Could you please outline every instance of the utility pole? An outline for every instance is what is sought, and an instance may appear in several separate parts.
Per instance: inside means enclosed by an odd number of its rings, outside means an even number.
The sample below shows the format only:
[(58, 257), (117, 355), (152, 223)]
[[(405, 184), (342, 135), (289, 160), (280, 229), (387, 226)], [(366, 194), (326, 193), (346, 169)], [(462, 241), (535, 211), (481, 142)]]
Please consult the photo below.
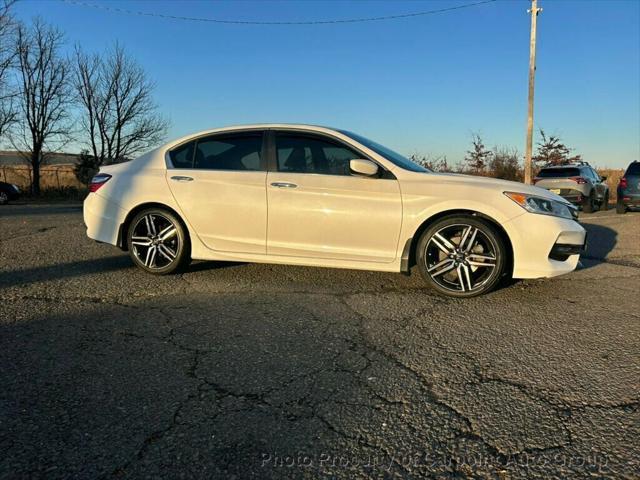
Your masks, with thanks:
[(524, 170), (525, 168), (525, 184), (532, 184), (532, 159), (533, 137), (533, 121), (534, 99), (534, 91), (536, 60), (536, 40), (537, 18), (538, 13), (543, 9), (537, 7), (537, 0), (531, 0), (531, 9), (527, 11), (531, 16), (530, 52), (529, 73), (528, 108), (526, 148)]

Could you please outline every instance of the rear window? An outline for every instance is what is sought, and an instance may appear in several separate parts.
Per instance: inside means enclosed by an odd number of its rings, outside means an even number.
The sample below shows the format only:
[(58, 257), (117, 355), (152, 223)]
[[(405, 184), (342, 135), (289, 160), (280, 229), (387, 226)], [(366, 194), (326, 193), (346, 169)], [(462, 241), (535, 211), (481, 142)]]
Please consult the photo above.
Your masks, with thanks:
[(640, 176), (640, 162), (635, 162), (631, 164), (630, 164), (625, 174), (626, 175), (636, 175)]
[(580, 172), (578, 168), (552, 168), (547, 169), (543, 169), (539, 172), (537, 176), (541, 178), (562, 178), (575, 177), (580, 176)]

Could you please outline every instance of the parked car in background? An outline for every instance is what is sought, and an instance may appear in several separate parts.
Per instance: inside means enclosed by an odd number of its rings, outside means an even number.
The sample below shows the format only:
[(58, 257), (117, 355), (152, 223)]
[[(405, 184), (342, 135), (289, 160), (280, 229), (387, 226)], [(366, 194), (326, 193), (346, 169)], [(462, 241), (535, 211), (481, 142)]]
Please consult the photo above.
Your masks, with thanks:
[(0, 205), (5, 205), (10, 201), (14, 200), (18, 198), (20, 194), (20, 189), (16, 185), (4, 182), (0, 182)]
[(602, 177), (586, 162), (553, 166), (549, 166), (542, 168), (534, 180), (534, 184), (538, 187), (546, 189), (564, 198), (573, 204), (581, 207), (585, 213), (590, 213), (597, 209), (604, 210), (608, 209), (609, 195), (609, 186), (605, 183), (606, 177)]
[(474, 296), (493, 290), (503, 277), (528, 278), (552, 277), (575, 270), (587, 233), (577, 221), (576, 208), (557, 195), (536, 187), (503, 180), (432, 172), (382, 145), (351, 132), (309, 125), (266, 124), (210, 130), (178, 139), (129, 162), (102, 167), (90, 184), (90, 192), (83, 205), (88, 237), (129, 250), (133, 262), (148, 273), (165, 274), (173, 272), (193, 259), (275, 263), (410, 273), (410, 267), (415, 264), (429, 286), (444, 294), (460, 297)]
[(616, 211), (620, 214), (624, 214), (630, 209), (640, 208), (640, 162), (634, 160), (628, 167), (624, 175), (620, 180), (617, 189), (617, 198)]

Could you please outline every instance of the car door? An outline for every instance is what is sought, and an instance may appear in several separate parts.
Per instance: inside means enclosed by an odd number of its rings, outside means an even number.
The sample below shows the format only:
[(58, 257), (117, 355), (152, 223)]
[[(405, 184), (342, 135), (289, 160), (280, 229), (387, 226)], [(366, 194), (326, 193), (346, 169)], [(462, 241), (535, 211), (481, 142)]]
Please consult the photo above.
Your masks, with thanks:
[(595, 169), (591, 168), (592, 175), (594, 179), (598, 198), (603, 199), (606, 195), (608, 187), (605, 181), (603, 180)]
[(598, 200), (601, 196), (601, 187), (600, 178), (592, 168), (588, 167), (582, 167), (582, 176), (587, 179), (592, 186), (594, 197)]
[(169, 153), (173, 168), (167, 169), (167, 182), (180, 208), (200, 239), (209, 248), (216, 251), (266, 254), (266, 165), (263, 152), (263, 131), (253, 131), (242, 133), (225, 133), (202, 137), (177, 147)]
[(402, 204), (398, 181), (391, 174), (373, 177), (353, 175), (349, 168), (349, 160), (365, 157), (343, 143), (324, 136), (282, 131), (275, 134), (274, 158), (267, 179), (268, 218), (267, 251), (268, 255), (278, 255), (376, 262), (392, 262), (396, 257), (402, 218)]

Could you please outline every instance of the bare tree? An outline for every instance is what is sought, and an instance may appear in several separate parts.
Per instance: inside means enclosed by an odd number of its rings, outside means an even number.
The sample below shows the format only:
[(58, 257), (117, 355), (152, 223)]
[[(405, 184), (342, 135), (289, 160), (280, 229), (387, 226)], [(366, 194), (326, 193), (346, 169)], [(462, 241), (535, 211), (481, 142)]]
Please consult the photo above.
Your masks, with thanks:
[(541, 141), (537, 143), (537, 152), (533, 159), (535, 163), (541, 166), (550, 165), (560, 165), (578, 161), (582, 159), (581, 155), (572, 155), (570, 154), (573, 149), (569, 148), (563, 143), (558, 135), (553, 135), (547, 136), (542, 128), (540, 129)]
[(16, 119), (17, 114), (14, 103), (16, 92), (9, 80), (9, 75), (15, 64), (16, 51), (15, 46), (15, 27), (13, 19), (10, 13), (10, 9), (17, 0), (1, 0), (0, 3), (0, 143), (8, 129)]
[(474, 173), (479, 174), (483, 172), (491, 159), (492, 153), (491, 151), (487, 150), (479, 134), (473, 132), (472, 137), (472, 145), (473, 149), (468, 151), (464, 160)]
[(157, 113), (157, 108), (152, 96), (154, 85), (140, 66), (128, 56), (123, 48), (116, 44), (106, 57), (86, 54), (77, 47), (75, 56), (76, 70), (74, 84), (83, 112), (81, 122), (81, 126), (86, 136), (86, 142), (98, 164), (114, 162), (128, 158), (161, 142), (167, 132), (168, 122)]
[(491, 177), (515, 181), (522, 181), (523, 175), (523, 168), (520, 166), (518, 150), (514, 148), (500, 147), (502, 148), (494, 147), (489, 165), (489, 173)]
[(17, 150), (21, 150), (32, 169), (32, 193), (36, 195), (40, 194), (40, 168), (44, 161), (45, 151), (55, 151), (69, 140), (71, 130), (68, 109), (71, 99), (71, 92), (69, 82), (69, 65), (67, 60), (61, 56), (59, 51), (63, 42), (63, 33), (37, 18), (29, 28), (22, 24), (17, 26), (17, 64), (19, 88), (17, 99), (19, 107), (19, 118), (17, 131), (12, 136), (12, 141)]

